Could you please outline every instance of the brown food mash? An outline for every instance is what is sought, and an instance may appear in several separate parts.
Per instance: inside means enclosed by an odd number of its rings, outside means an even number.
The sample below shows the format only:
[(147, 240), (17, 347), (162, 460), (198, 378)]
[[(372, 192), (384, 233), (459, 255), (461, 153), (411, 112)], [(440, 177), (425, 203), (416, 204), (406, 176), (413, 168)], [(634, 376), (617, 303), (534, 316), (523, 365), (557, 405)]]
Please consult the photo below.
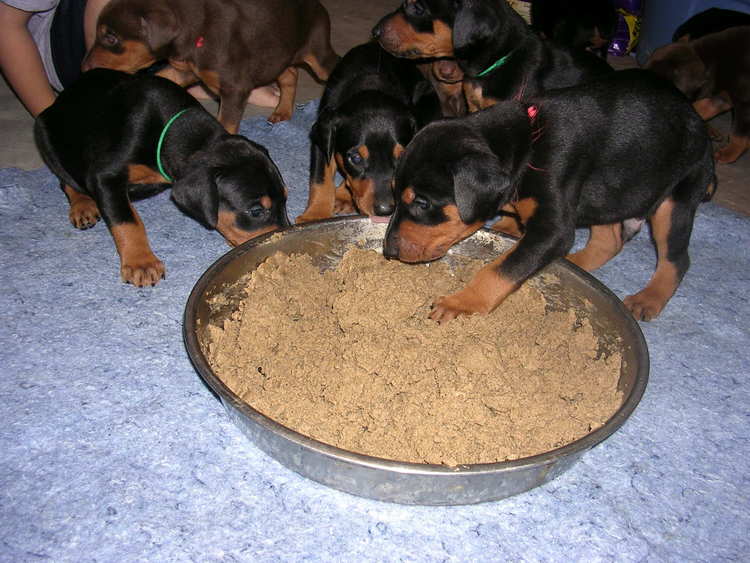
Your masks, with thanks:
[(531, 283), (526, 283), (489, 316), (462, 317), (441, 325), (427, 318), (434, 297), (458, 290), (481, 264), (476, 261), (454, 272), (443, 262), (416, 266), (386, 260), (376, 251), (350, 249), (335, 270), (320, 272), (308, 255), (274, 254), (246, 278), (246, 296), (223, 327), (209, 327), (207, 358), (216, 374), (243, 400), (268, 417), (306, 436), (351, 451), (393, 460), (450, 465), (498, 462), (539, 454), (570, 443), (604, 424), (621, 405), (622, 395), (617, 389), (621, 363), (620, 354), (598, 354), (599, 343), (588, 321), (573, 310), (555, 312), (547, 310), (545, 296)]

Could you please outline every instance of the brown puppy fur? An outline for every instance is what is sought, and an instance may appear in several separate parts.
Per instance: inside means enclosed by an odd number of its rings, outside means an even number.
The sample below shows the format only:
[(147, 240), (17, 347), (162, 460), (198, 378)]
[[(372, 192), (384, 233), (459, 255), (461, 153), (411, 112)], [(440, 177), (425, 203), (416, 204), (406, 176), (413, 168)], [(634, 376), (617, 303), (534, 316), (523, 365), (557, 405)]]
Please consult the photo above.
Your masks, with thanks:
[(330, 44), (330, 20), (325, 8), (316, 0), (282, 0), (271, 5), (259, 0), (112, 0), (103, 10), (98, 19), (96, 41), (83, 62), (84, 70), (102, 67), (131, 72), (147, 67), (158, 61), (168, 61), (170, 66), (157, 73), (183, 86), (188, 86), (200, 82), (220, 99), (218, 119), (231, 134), (237, 131), (249, 93), (256, 87), (278, 82), (280, 92), (279, 103), (269, 119), (273, 123), (289, 119), (292, 115), (297, 82), (298, 65), (306, 65), (318, 80), (325, 81), (338, 59)]
[(736, 161), (750, 146), (750, 26), (740, 26), (704, 36), (693, 41), (674, 43), (655, 50), (645, 67), (670, 80), (694, 103), (694, 107), (705, 121), (731, 109), (734, 111), (729, 144), (717, 151), (714, 156), (719, 163), (730, 163)]

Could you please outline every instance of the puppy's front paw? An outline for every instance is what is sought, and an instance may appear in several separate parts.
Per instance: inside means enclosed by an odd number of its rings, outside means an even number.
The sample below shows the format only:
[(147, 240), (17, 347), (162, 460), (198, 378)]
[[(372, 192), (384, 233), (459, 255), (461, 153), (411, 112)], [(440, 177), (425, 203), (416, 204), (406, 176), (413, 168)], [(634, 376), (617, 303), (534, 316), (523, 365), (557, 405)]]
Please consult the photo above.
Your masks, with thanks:
[(93, 227), (99, 220), (101, 216), (97, 206), (93, 199), (87, 198), (82, 198), (72, 204), (69, 210), (69, 218), (71, 223), (75, 228), (83, 230)]
[(470, 312), (466, 311), (460, 306), (460, 302), (456, 299), (454, 295), (439, 297), (432, 306), (432, 310), (429, 316), (429, 318), (440, 323), (447, 322), (454, 319), (462, 314), (470, 314)]
[(347, 200), (336, 198), (334, 205), (334, 214), (349, 214), (356, 213), (356, 208), (355, 208), (351, 199)]
[(717, 162), (727, 164), (735, 162), (750, 146), (750, 139), (734, 135), (730, 135), (730, 143), (714, 152), (714, 157)]
[(478, 313), (483, 314), (489, 313), (492, 309), (491, 305), (485, 299), (470, 288), (466, 288), (456, 293), (438, 298), (433, 305), (429, 318), (438, 322), (446, 322), (452, 320), (461, 315), (469, 315)]
[(292, 116), (292, 111), (289, 111), (277, 109), (269, 116), (268, 121), (271, 123), (276, 123), (284, 121), (290, 120)]
[(500, 219), (491, 225), (490, 229), (516, 238), (521, 238), (523, 235), (522, 226), (515, 218), (506, 216)]
[(121, 278), (125, 283), (129, 283), (137, 287), (154, 286), (165, 277), (165, 266), (159, 259), (152, 255), (150, 258), (145, 258), (138, 261), (133, 261), (121, 264)]
[(729, 164), (735, 162), (738, 158), (744, 151), (738, 150), (734, 147), (732, 145), (728, 145), (718, 150), (714, 153), (714, 157), (717, 162), (724, 164)]
[(666, 304), (666, 302), (662, 297), (655, 294), (647, 289), (645, 289), (636, 294), (626, 297), (623, 302), (625, 306), (632, 314), (636, 320), (644, 321), (648, 321), (652, 320), (658, 316)]
[(316, 221), (329, 218), (333, 215), (311, 212), (305, 212), (295, 218), (295, 223), (299, 224)]

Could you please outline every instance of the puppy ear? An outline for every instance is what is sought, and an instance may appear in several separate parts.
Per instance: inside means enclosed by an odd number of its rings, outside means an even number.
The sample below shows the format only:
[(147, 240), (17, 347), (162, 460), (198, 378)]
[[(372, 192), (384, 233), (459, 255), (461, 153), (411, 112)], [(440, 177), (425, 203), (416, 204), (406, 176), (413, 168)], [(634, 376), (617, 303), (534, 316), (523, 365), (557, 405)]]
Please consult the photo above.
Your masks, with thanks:
[(494, 154), (482, 153), (472, 153), (462, 158), (454, 164), (453, 171), (455, 201), (462, 221), (469, 224), (479, 221), (486, 221), (497, 215), (499, 209), (507, 201), (511, 184), (509, 176), (501, 169), (499, 161)]
[(150, 50), (155, 53), (164, 48), (176, 38), (179, 28), (176, 18), (173, 11), (168, 9), (158, 9), (154, 8), (147, 11), (141, 18), (141, 23), (144, 39)]
[(456, 59), (463, 60), (470, 58), (470, 53), (482, 50), (486, 42), (494, 36), (492, 25), (497, 23), (498, 17), (491, 6), (492, 2), (480, 2), (476, 0), (465, 0), (456, 4), (456, 13), (454, 21), (452, 34), (453, 48)]
[(330, 109), (326, 109), (319, 114), (318, 118), (311, 128), (310, 135), (310, 140), (326, 155), (326, 160), (330, 161), (333, 155), (334, 149), (335, 136), (336, 128), (340, 121), (336, 113)]
[(218, 221), (218, 213), (219, 201), (217, 185), (214, 171), (210, 167), (198, 166), (191, 172), (178, 180), (172, 185), (171, 198), (182, 211), (208, 228), (215, 229)]

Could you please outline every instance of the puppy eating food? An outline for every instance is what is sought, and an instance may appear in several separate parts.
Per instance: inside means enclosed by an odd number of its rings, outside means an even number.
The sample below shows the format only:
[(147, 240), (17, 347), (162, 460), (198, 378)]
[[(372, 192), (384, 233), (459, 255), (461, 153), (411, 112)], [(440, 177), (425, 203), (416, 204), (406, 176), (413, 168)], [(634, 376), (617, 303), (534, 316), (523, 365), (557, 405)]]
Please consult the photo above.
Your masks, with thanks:
[(80, 80), (61, 93), (53, 105), (39, 115), (35, 123), (35, 139), (40, 152), (52, 172), (58, 176), (70, 204), (70, 220), (75, 227), (83, 229), (93, 226), (101, 216), (110, 229), (120, 258), (122, 280), (137, 286), (154, 285), (164, 276), (165, 266), (151, 251), (144, 225), (130, 200), (151, 196), (172, 186), (172, 199), (187, 214), (209, 228), (218, 230), (230, 244), (237, 245), (257, 235), (289, 225), (286, 210), (286, 191), (280, 174), (263, 147), (241, 136), (231, 135), (185, 90), (164, 78), (129, 74), (105, 69), (96, 69), (83, 74)]
[[(384, 51), (377, 43), (371, 42), (354, 47), (343, 58), (332, 74), (320, 103), (317, 119), (311, 131), (310, 190), (307, 208), (297, 219), (298, 223), (331, 217), (334, 213), (357, 211), (364, 214), (386, 216), (393, 211), (392, 179), (395, 163), (418, 128), (427, 122), (440, 116), (440, 102), (434, 89), (413, 62), (397, 58)], [(337, 190), (334, 185), (336, 169), (344, 176), (344, 184)]]
[[(595, 270), (617, 254), (645, 219), (649, 220), (658, 255), (656, 271), (645, 288), (624, 301), (636, 319), (649, 320), (657, 316), (675, 291), (689, 266), (688, 245), (696, 209), (710, 190), (714, 177), (711, 143), (701, 119), (671, 84), (645, 71), (635, 69), (609, 74), (584, 85), (553, 91), (526, 101), (507, 101), (467, 117), (432, 123), (417, 134), (398, 164), (395, 176), (396, 209), (391, 218), (384, 244), (384, 256), (408, 262), (432, 261), (444, 255), (453, 244), (469, 236), (498, 214), (504, 204), (514, 203), (526, 231), (514, 247), (480, 270), (464, 289), (437, 300), (430, 317), (441, 322), (461, 314), (489, 313), (530, 276), (555, 259), (566, 256), (585, 270)], [(588, 244), (580, 251), (569, 255), (577, 226), (591, 229)]]

